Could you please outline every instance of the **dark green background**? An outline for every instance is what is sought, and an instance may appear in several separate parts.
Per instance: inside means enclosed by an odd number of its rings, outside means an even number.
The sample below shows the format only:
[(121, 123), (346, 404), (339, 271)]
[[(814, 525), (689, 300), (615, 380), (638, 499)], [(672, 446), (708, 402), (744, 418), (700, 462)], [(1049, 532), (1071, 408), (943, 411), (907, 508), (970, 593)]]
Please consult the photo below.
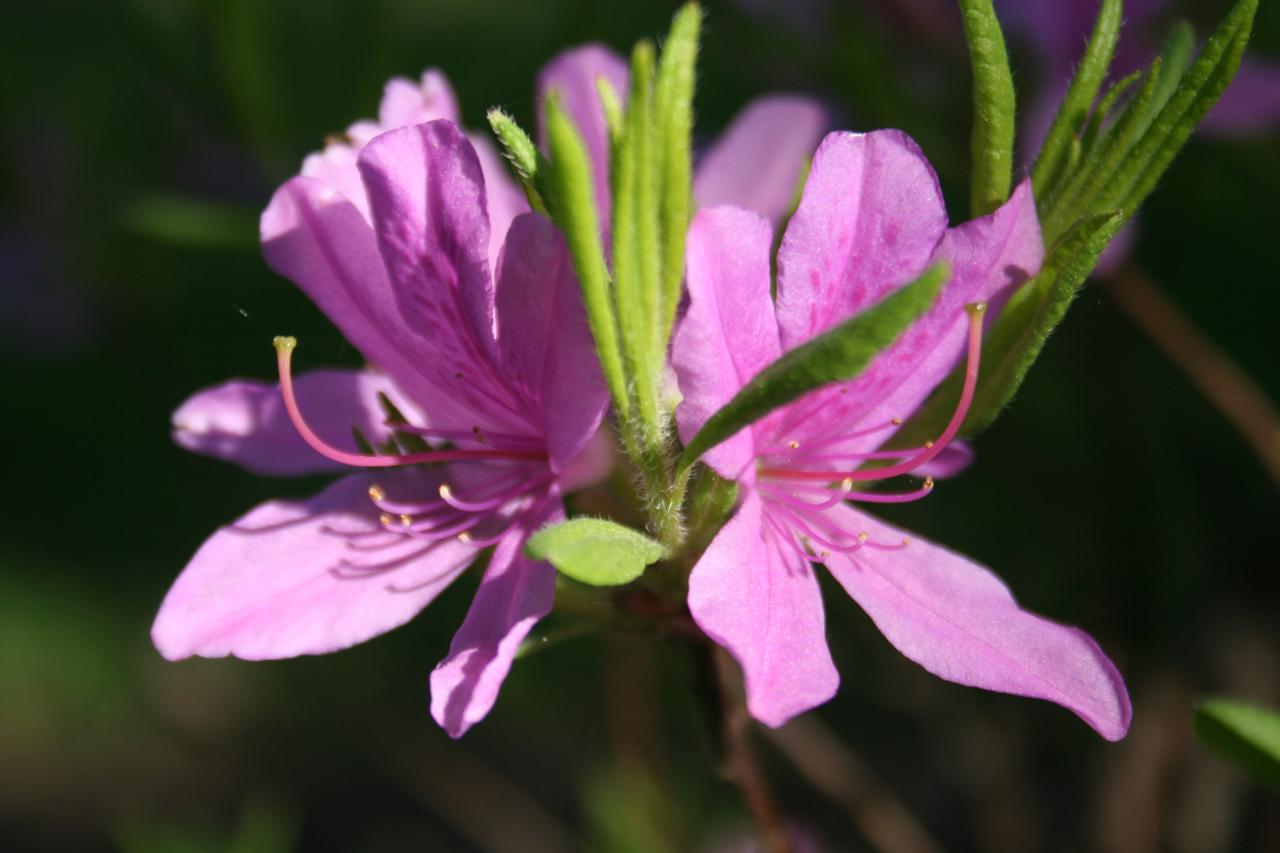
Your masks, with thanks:
[[(256, 250), (256, 216), (271, 192), (327, 134), (374, 112), (384, 79), (436, 65), (452, 78), (471, 128), (496, 103), (531, 126), (533, 75), (562, 46), (599, 39), (619, 49), (664, 29), (673, 4), (463, 1), (50, 0), (7, 7), (0, 35), (0, 319), (5, 502), (0, 535), (0, 846), (8, 850), (550, 850), (557, 838), (601, 850), (709, 849), (750, 825), (732, 790), (715, 774), (715, 745), (697, 703), (699, 676), (680, 648), (584, 636), (518, 663), (492, 716), (460, 743), (449, 742), (427, 715), (427, 679), (466, 607), (474, 580), (460, 582), (409, 626), (347, 653), (275, 663), (163, 662), (148, 644), (149, 623), (171, 579), (210, 530), (270, 496), (308, 494), (318, 482), (270, 481), (182, 451), (168, 439), (168, 414), (192, 391), (230, 376), (270, 376), (272, 333), (305, 337), (312, 362), (356, 363), (356, 356), (298, 291), (266, 270)], [(939, 683), (896, 655), (850, 601), (828, 588), (829, 635), (845, 685), (819, 716), (947, 850), (1257, 850), (1280, 847), (1280, 809), (1192, 740), (1188, 714), (1198, 694), (1221, 691), (1280, 706), (1280, 492), (1233, 431), (1096, 287), (1085, 290), (1009, 414), (978, 442), (978, 465), (893, 518), (997, 568), (1025, 605), (1093, 632), (1127, 676), (1137, 707), (1129, 740), (1109, 746), (1061, 708)], [(941, 173), (952, 211), (963, 212), (969, 111), (964, 49), (951, 16), (929, 29), (908, 25), (893, 2), (839, 5), (822, 23), (749, 17), (732, 5), (710, 4), (698, 100), (699, 134), (711, 137), (749, 97), (776, 88), (810, 90), (829, 100), (853, 129), (899, 126), (916, 135)], [(1280, 396), (1276, 291), (1280, 142), (1198, 140), (1187, 149), (1143, 216), (1137, 259), (1274, 397)], [(793, 821), (835, 850), (868, 850), (862, 832), (763, 742), (760, 750)], [(1280, 8), (1263, 7), (1257, 49), (1280, 57)], [(1038, 84), (1033, 56), (1014, 49), (1024, 95)], [(1227, 5), (1215, 1), (1189, 10), (1202, 29)]]

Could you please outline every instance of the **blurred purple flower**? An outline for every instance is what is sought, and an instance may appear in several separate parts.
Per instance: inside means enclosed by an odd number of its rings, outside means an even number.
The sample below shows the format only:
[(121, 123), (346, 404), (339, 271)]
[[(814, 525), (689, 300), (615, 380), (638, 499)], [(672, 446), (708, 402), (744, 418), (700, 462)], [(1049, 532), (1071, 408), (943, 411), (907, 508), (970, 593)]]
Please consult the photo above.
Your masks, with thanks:
[[(749, 380), (780, 355), (878, 302), (938, 259), (949, 263), (953, 276), (934, 305), (856, 379), (812, 392), (709, 451), (703, 460), (741, 487), (741, 504), (691, 572), (688, 605), (700, 628), (734, 655), (744, 670), (748, 707), (754, 717), (773, 727), (831, 698), (839, 682), (825, 639), (824, 612), (813, 564), (822, 563), (900, 651), (936, 675), (959, 683), (1054, 701), (1072, 710), (1107, 739), (1119, 739), (1129, 727), (1130, 706), (1122, 678), (1091, 637), (1020, 609), (1005, 586), (986, 568), (924, 540), (911, 539), (846, 502), (900, 502), (925, 496), (933, 482), (907, 495), (854, 490), (854, 483), (928, 472), (963, 420), (976, 378), (982, 315), (968, 303), (997, 303), (1039, 268), (1044, 250), (1029, 181), (1020, 185), (1003, 208), (950, 230), (935, 173), (914, 142), (896, 130), (866, 134), (833, 133), (818, 148), (799, 208), (787, 227), (777, 258), (777, 303), (770, 298), (771, 227), (754, 213), (728, 206), (702, 211), (692, 225), (686, 257), (691, 306), (675, 337), (673, 360), (684, 398), (676, 418), (686, 441)], [(943, 436), (922, 448), (887, 453), (878, 449), (958, 362), (968, 341), (969, 366), (962, 402)], [(890, 467), (859, 470), (870, 459), (885, 459)]]

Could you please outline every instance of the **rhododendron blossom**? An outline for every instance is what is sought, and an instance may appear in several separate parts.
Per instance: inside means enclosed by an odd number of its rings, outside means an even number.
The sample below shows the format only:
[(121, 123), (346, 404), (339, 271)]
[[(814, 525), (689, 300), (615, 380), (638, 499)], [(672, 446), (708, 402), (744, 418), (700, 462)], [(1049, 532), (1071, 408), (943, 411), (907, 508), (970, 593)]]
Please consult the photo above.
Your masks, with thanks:
[[(440, 72), (427, 71), (419, 85), (398, 77), (387, 84), (377, 122), (359, 121), (304, 162), (300, 175), (280, 187), (261, 219), (263, 250), (269, 265), (305, 291), (377, 370), (320, 370), (292, 376), (293, 340), (279, 340), (280, 385), (238, 380), (196, 394), (174, 413), (175, 438), (190, 449), (234, 461), (260, 474), (295, 475), (352, 467), (398, 469), (349, 475), (308, 501), (270, 501), (214, 535), (198, 552), (168, 594), (153, 628), (154, 643), (171, 660), (194, 655), (263, 659), (335, 651), (385, 632), (415, 616), (490, 545), (495, 549), (470, 610), (445, 659), (432, 674), (432, 714), (457, 737), (489, 711), (521, 640), (554, 603), (555, 571), (523, 555), (523, 541), (537, 528), (564, 519), (561, 496), (604, 475), (613, 461), (606, 441), (597, 432), (607, 400), (565, 242), (552, 223), (532, 213), (489, 142), (459, 131), (456, 98)], [(710, 154), (699, 178), (709, 199), (733, 198), (779, 220), (825, 121), (823, 110), (804, 99), (783, 96), (757, 102)], [(593, 149), (604, 203), (609, 198), (607, 138), (595, 85), (602, 76), (625, 94), (628, 76), (620, 58), (590, 45), (565, 53), (543, 71), (540, 90), (558, 89)], [(393, 431), (417, 436), (433, 449), (371, 457), (352, 448), (352, 428), (384, 445), (391, 432), (381, 394), (408, 418)]]
[[(782, 354), (873, 305), (938, 261), (946, 261), (952, 275), (934, 304), (855, 379), (819, 389), (770, 414), (707, 453), (702, 460), (741, 487), (739, 506), (691, 571), (688, 604), (697, 625), (734, 655), (744, 670), (749, 711), (774, 727), (833, 696), (839, 680), (825, 641), (824, 612), (814, 567), (822, 563), (900, 651), (938, 676), (964, 684), (1047, 699), (1071, 709), (1107, 739), (1123, 737), (1131, 715), (1126, 689), (1114, 666), (1088, 636), (1020, 609), (1005, 586), (984, 567), (920, 538), (908, 536), (857, 508), (855, 504), (912, 500), (928, 495), (949, 443), (961, 424), (977, 378), (984, 308), (997, 309), (1010, 290), (1038, 271), (1044, 250), (1028, 180), (992, 215), (950, 229), (935, 174), (915, 143), (899, 131), (829, 134), (818, 151), (800, 203), (777, 251), (777, 304), (770, 296), (771, 227), (757, 215), (731, 206), (704, 210), (693, 222), (687, 251), (687, 282), (692, 304), (676, 335), (672, 356), (684, 398), (676, 416), (685, 442), (741, 388)], [(968, 352), (968, 366), (959, 408), (939, 440), (915, 449), (884, 451), (880, 447)], [(904, 493), (868, 489), (874, 482), (904, 475), (925, 476), (922, 486)], [(863, 466), (872, 460), (891, 463), (878, 469)]]

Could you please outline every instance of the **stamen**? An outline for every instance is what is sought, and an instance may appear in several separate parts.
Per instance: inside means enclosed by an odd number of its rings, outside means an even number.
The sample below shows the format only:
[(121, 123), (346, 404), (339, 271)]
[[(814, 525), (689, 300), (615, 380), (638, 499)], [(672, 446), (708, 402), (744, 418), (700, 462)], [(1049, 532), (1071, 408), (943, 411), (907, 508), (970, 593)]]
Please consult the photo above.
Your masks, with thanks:
[(814, 480), (833, 482), (847, 477), (860, 482), (866, 482), (884, 479), (909, 473), (934, 458), (943, 451), (961, 428), (975, 394), (980, 362), (982, 333), (982, 322), (986, 307), (985, 302), (965, 306), (969, 316), (969, 326), (967, 360), (963, 389), (959, 400), (950, 422), (936, 441), (927, 443), (921, 452), (902, 462), (883, 468), (866, 471), (842, 472), (807, 471), (771, 468), (761, 469), (760, 475), (782, 479)]
[(463, 512), (483, 512), (494, 509), (531, 491), (551, 481), (552, 477), (548, 475), (541, 477), (532, 478), (516, 485), (512, 488), (503, 490), (489, 498), (472, 501), (464, 500), (456, 497), (448, 484), (441, 484), (438, 491), (441, 499), (453, 508)]
[(302, 415), (294, 391), (291, 373), (291, 358), (298, 341), (292, 337), (278, 336), (274, 339), (282, 394), (286, 409), (295, 428), (306, 443), (322, 455), (336, 462), (357, 467), (387, 467), (459, 460), (546, 460), (546, 454), (541, 452), (509, 450), (467, 450), (457, 449), (410, 454), (377, 456), (348, 453), (333, 447), (320, 438), (308, 425)]
[[(864, 492), (853, 492), (847, 496), (847, 499), (857, 502), (885, 503), (904, 503), (918, 500), (928, 495), (934, 487), (934, 481), (932, 477), (927, 477), (919, 489), (911, 492), (891, 494)], [(845, 482), (851, 482), (847, 478)]]

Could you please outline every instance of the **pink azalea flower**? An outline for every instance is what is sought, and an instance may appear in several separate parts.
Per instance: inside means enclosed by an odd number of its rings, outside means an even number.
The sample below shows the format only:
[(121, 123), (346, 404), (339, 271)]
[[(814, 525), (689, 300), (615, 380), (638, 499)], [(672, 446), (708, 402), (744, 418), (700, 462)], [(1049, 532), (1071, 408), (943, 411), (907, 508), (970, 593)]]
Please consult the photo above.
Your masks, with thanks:
[[(187, 449), (233, 461), (257, 473), (290, 476), (375, 464), (353, 452), (352, 427), (379, 441), (389, 435), (377, 394), (388, 395), (425, 439), (449, 441), (458, 451), (377, 460), (379, 464), (453, 460), (431, 473), (418, 469), (348, 476), (309, 501), (266, 503), (210, 537), (169, 591), (152, 632), (157, 648), (170, 660), (195, 655), (265, 659), (335, 651), (397, 627), (416, 615), (489, 545), (495, 549), (471, 610), (432, 679), (432, 714), (455, 737), (488, 713), (522, 637), (553, 606), (554, 569), (523, 557), (522, 545), (529, 532), (563, 517), (560, 496), (602, 475), (609, 464), (607, 445), (595, 435), (606, 401), (568, 255), (555, 228), (532, 213), (487, 140), (459, 132), (457, 102), (444, 76), (428, 70), (419, 85), (398, 77), (387, 84), (377, 122), (362, 121), (304, 161), (301, 174), (279, 189), (261, 219), (263, 245), (268, 265), (303, 288), (377, 370), (317, 370), (294, 378), (283, 360), (281, 386), (239, 379), (197, 393), (174, 412), (174, 438)], [(698, 171), (699, 197), (751, 205), (777, 222), (785, 213), (804, 163), (825, 127), (825, 112), (806, 99), (779, 95), (752, 104)], [(607, 216), (608, 142), (594, 81), (603, 74), (625, 97), (628, 71), (620, 58), (597, 45), (562, 53), (539, 77), (540, 94), (556, 87), (587, 141), (596, 167), (602, 209)]]
[[(1020, 609), (1003, 583), (984, 567), (928, 541), (909, 536), (855, 507), (855, 503), (904, 501), (927, 495), (933, 481), (906, 495), (854, 489), (859, 483), (927, 471), (942, 457), (964, 414), (976, 380), (983, 314), (969, 304), (998, 305), (1010, 289), (1038, 270), (1044, 253), (1029, 182), (1022, 183), (1003, 207), (986, 217), (950, 229), (934, 171), (913, 141), (896, 130), (865, 134), (835, 133), (826, 137), (815, 157), (799, 208), (787, 228), (777, 258), (777, 302), (770, 298), (771, 227), (756, 214), (727, 206), (704, 210), (695, 218), (688, 241), (687, 273), (691, 304), (675, 338), (673, 359), (684, 398), (676, 417), (686, 441), (753, 376), (788, 350), (876, 303), (938, 259), (948, 261), (953, 275), (935, 304), (856, 379), (812, 392), (709, 451), (703, 461), (740, 485), (740, 505), (691, 572), (688, 605), (700, 628), (734, 655), (744, 670), (749, 710), (773, 727), (833, 696), (839, 680), (827, 647), (815, 564), (822, 563), (900, 651), (936, 675), (959, 683), (1055, 701), (1075, 712), (1108, 740), (1123, 737), (1131, 718), (1127, 693), (1117, 670), (1088, 635)], [(966, 390), (952, 423), (936, 443), (889, 454), (878, 449), (968, 351)], [(893, 463), (878, 470), (862, 469), (863, 461), (886, 458)]]
[[(606, 470), (595, 436), (607, 401), (567, 251), (555, 227), (533, 213), (515, 217), (510, 226), (493, 277), (489, 268), (490, 232), (481, 160), (454, 123), (440, 120), (383, 133), (362, 147), (356, 162), (365, 208), (319, 177), (298, 176), (280, 187), (261, 219), (264, 253), (271, 267), (300, 286), (385, 376), (329, 371), (292, 379), (287, 348), (280, 355), (282, 407), (237, 382), (207, 394), (185, 408), (212, 410), (211, 419), (226, 424), (229, 409), (267, 421), (229, 455), (263, 470), (272, 452), (283, 457), (274, 469), (297, 473), (306, 462), (276, 440), (279, 430), (297, 427), (315, 459), (366, 468), (441, 461), (443, 469), (358, 473), (340, 480), (311, 500), (268, 502), (213, 535), (200, 549), (166, 596), (152, 632), (156, 647), (168, 658), (233, 655), (249, 659), (279, 658), (341, 649), (396, 627), (418, 613), (489, 545), (495, 549), (468, 614), (432, 679), (432, 715), (457, 737), (489, 711), (523, 636), (554, 604), (555, 571), (522, 555), (528, 533), (563, 518), (561, 495)], [(405, 456), (365, 457), (343, 450), (308, 425), (311, 411), (321, 413), (319, 429), (334, 432), (342, 419), (374, 428), (372, 393), (389, 390), (415, 419), (409, 430), (455, 448)]]

